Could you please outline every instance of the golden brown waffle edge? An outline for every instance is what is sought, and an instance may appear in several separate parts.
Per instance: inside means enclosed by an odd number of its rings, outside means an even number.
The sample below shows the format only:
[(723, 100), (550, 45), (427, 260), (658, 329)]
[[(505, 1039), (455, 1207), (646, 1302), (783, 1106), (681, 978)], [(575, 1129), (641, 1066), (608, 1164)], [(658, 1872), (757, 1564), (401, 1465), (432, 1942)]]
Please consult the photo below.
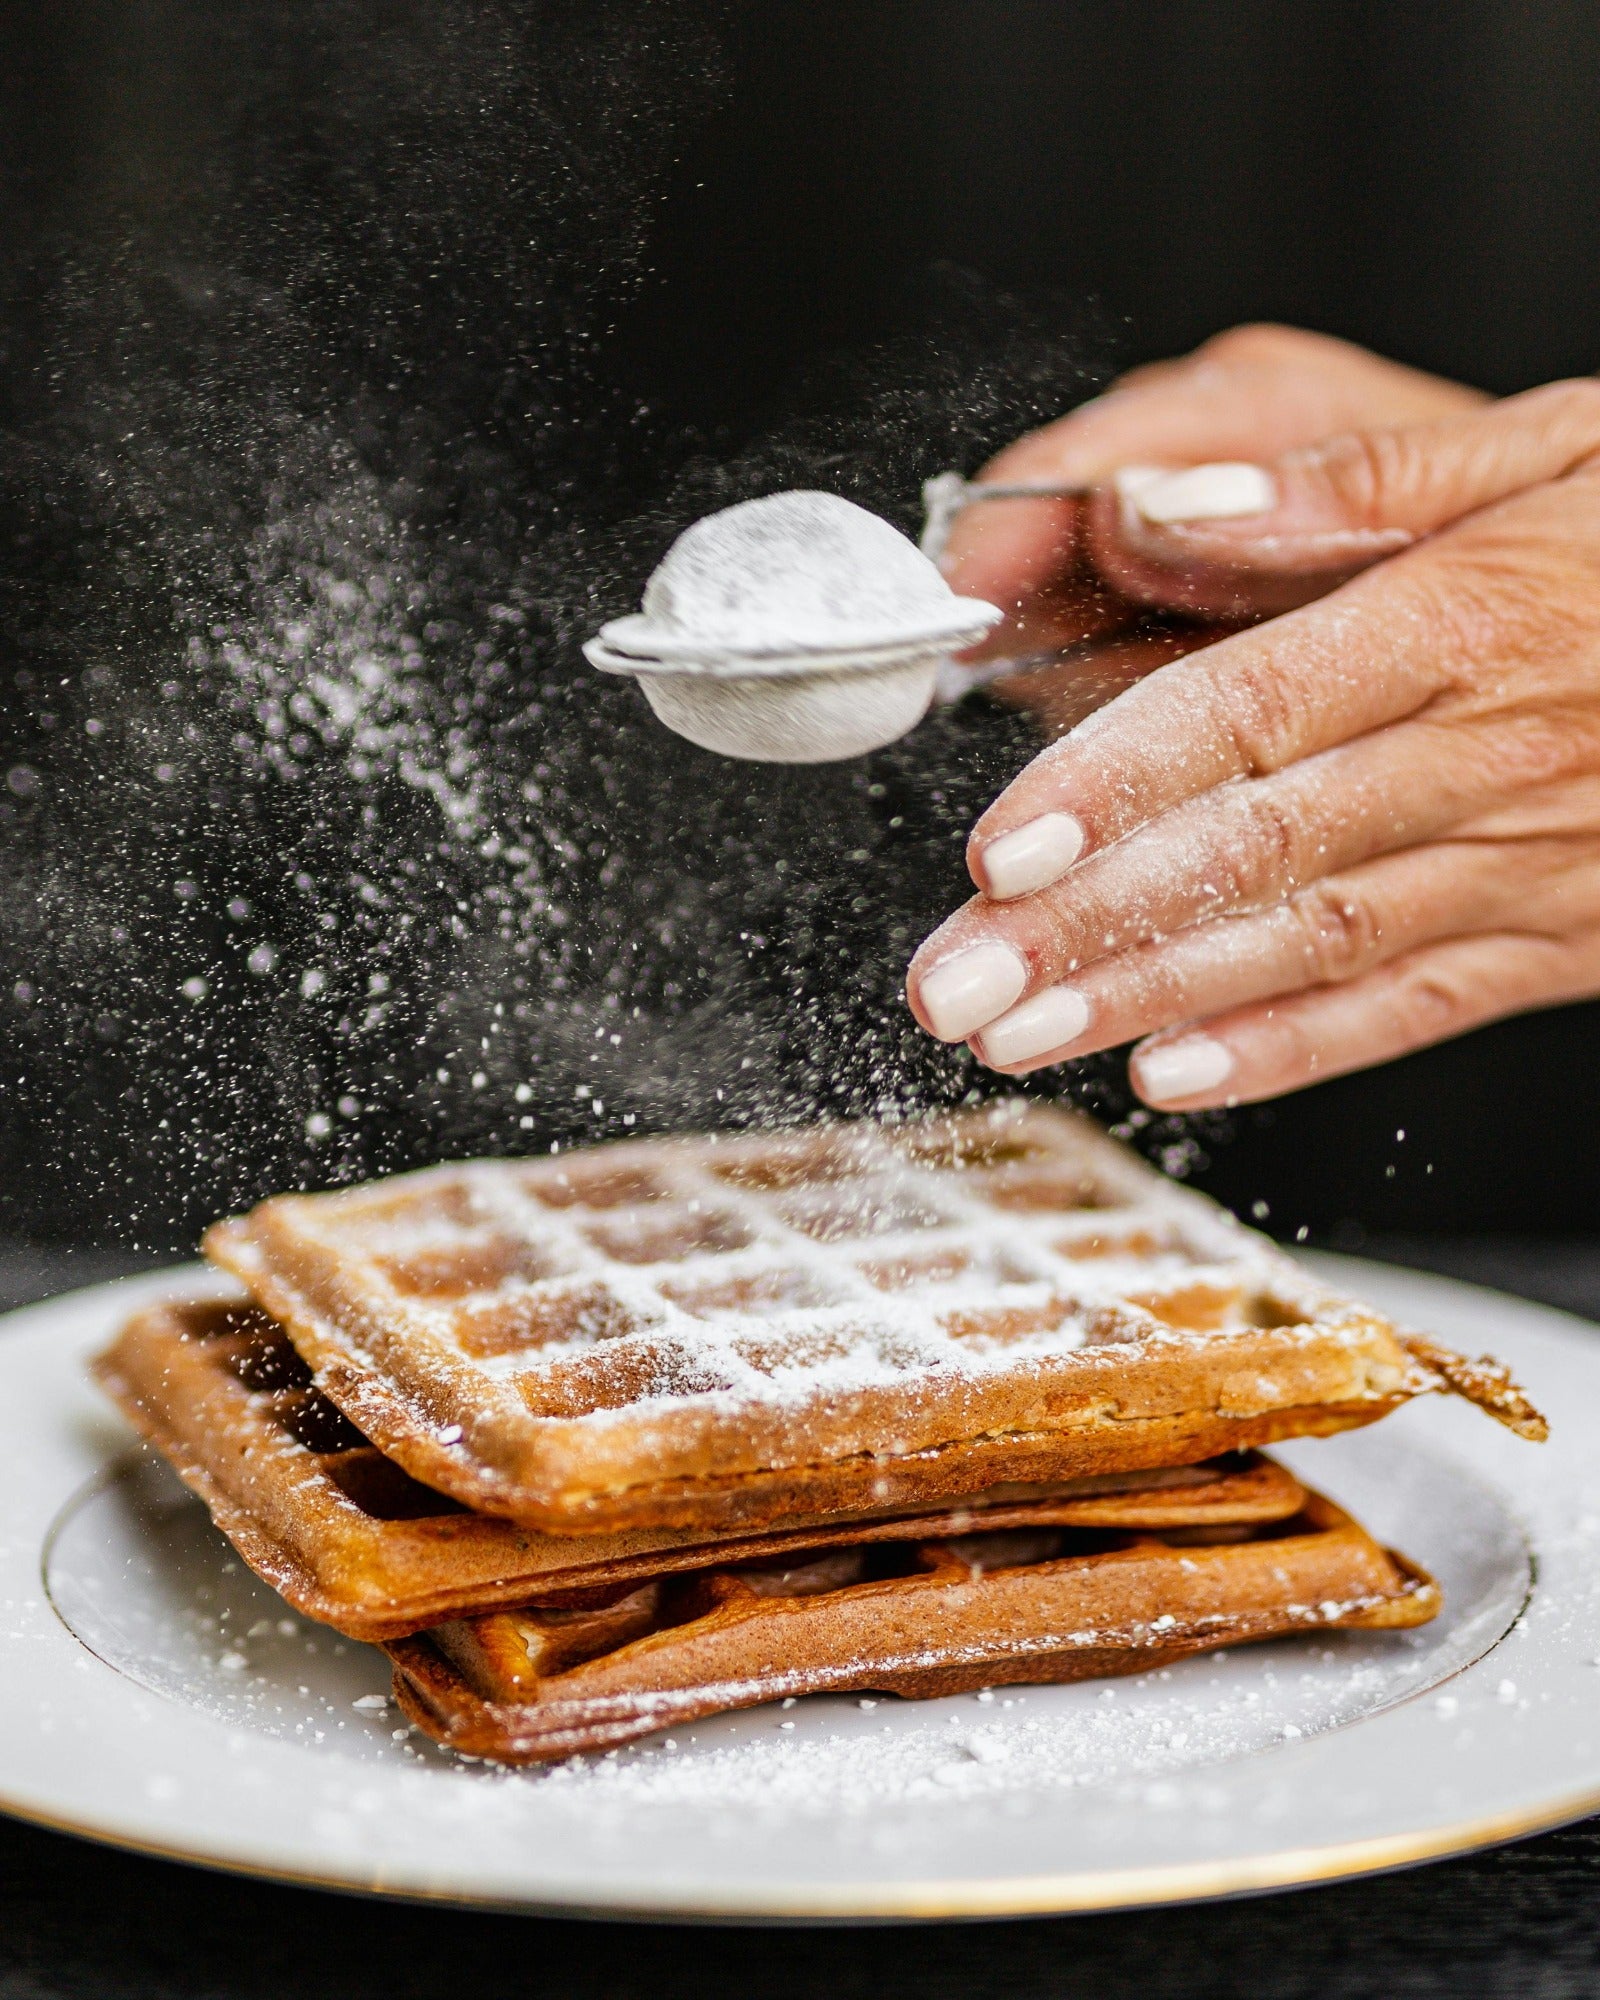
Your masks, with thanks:
[(510, 1762), (544, 1761), (607, 1748), (715, 1713), (813, 1693), (873, 1692), (925, 1698), (1009, 1683), (1050, 1683), (1147, 1671), (1197, 1651), (1314, 1630), (1415, 1627), (1437, 1615), (1440, 1593), (1427, 1574), (1387, 1551), (1322, 1496), (1308, 1493), (1300, 1516), (1284, 1525), (1211, 1546), (1194, 1535), (1148, 1536), (1098, 1551), (1071, 1536), (1000, 1534), (898, 1548), (899, 1573), (873, 1576), (870, 1551), (830, 1549), (787, 1571), (754, 1565), (649, 1585), (580, 1609), (502, 1613), (389, 1644), (397, 1699), (406, 1714), (436, 1740), (460, 1752)]
[(784, 1138), (633, 1141), (559, 1159), (467, 1164), (328, 1195), (279, 1198), (208, 1233), (205, 1248), (287, 1326), (322, 1390), (390, 1459), (465, 1505), (557, 1533), (764, 1528), (793, 1514), (951, 1503), (997, 1483), (1055, 1481), (1207, 1459), (1231, 1450), (1369, 1423), (1418, 1393), (1452, 1388), (1532, 1436), (1538, 1420), (1523, 1398), (1322, 1286), (1202, 1197), (1172, 1185), (1083, 1119), (1050, 1108), (1011, 1106), (899, 1128), (825, 1127)]
[(660, 1529), (574, 1537), (551, 1537), (500, 1518), (467, 1512), (385, 1460), (316, 1389), (286, 1335), (256, 1306), (236, 1302), (174, 1300), (137, 1311), (94, 1365), (96, 1377), (136, 1427), (202, 1499), (249, 1566), (298, 1610), (362, 1641), (400, 1636), (449, 1618), (755, 1556), (776, 1556), (826, 1540), (838, 1544), (960, 1535), (976, 1527), (1201, 1528), (1284, 1519), (1300, 1507), (1303, 1490), (1286, 1470), (1260, 1458), (1079, 1481), (1063, 1488), (997, 1488), (948, 1513), (793, 1516), (779, 1529), (733, 1537)]

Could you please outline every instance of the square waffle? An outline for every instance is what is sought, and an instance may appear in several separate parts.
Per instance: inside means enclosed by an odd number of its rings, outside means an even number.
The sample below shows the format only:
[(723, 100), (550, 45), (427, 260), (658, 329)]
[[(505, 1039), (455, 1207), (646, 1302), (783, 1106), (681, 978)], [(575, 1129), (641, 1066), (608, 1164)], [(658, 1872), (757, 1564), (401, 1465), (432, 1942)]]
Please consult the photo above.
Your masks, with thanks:
[(1425, 1573), (1385, 1550), (1329, 1501), (1308, 1493), (1299, 1515), (1274, 1527), (1119, 1536), (1064, 1530), (1027, 1530), (849, 1548), (826, 1546), (784, 1563), (741, 1564), (594, 1594), (583, 1604), (497, 1613), (390, 1643), (397, 1699), (410, 1718), (451, 1749), (504, 1761), (531, 1763), (609, 1747), (711, 1714), (807, 1693), (860, 1691), (928, 1698), (1011, 1682), (1046, 1683), (1145, 1671), (1202, 1649), (1312, 1630), (1418, 1626), (1437, 1614), (1440, 1593)]
[(975, 1526), (1158, 1529), (1266, 1522), (1289, 1517), (1302, 1505), (1303, 1490), (1286, 1470), (1259, 1457), (1082, 1480), (1053, 1488), (1005, 1488), (974, 1496), (958, 1510), (914, 1517), (795, 1517), (774, 1530), (715, 1536), (664, 1528), (557, 1538), (497, 1517), (475, 1514), (417, 1482), (381, 1453), (313, 1386), (311, 1373), (282, 1330), (257, 1307), (216, 1300), (162, 1303), (136, 1313), (94, 1365), (97, 1377), (140, 1431), (208, 1504), (216, 1521), (251, 1567), (300, 1611), (363, 1641), (404, 1635), (446, 1619), (557, 1594), (659, 1578), (674, 1571), (812, 1547), (822, 1533), (834, 1544), (956, 1536)]
[(1544, 1424), (1502, 1371), (1402, 1337), (1384, 1317), (1327, 1289), (1203, 1197), (1175, 1186), (1078, 1115), (1016, 1104), (894, 1128), (836, 1125), (785, 1136), (626, 1142), (563, 1158), (452, 1165), (347, 1191), (277, 1198), (208, 1232), (204, 1248), (282, 1322), (329, 1400), (413, 1478), (470, 1506), (557, 1533), (772, 1525), (795, 1513), (922, 1507), (1014, 1481), (1051, 1481), (1202, 1460), (1283, 1438), (1367, 1424), (1418, 1393), (1450, 1388), (1532, 1437)]

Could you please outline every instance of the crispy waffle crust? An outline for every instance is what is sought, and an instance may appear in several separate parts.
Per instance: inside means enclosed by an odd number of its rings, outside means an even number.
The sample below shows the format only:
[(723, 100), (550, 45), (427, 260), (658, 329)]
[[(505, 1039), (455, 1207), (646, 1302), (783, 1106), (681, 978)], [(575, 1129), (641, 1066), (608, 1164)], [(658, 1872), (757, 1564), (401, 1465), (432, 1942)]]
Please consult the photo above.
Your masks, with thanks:
[(743, 1564), (596, 1594), (584, 1603), (497, 1613), (389, 1644), (397, 1698), (408, 1717), (458, 1752), (510, 1762), (542, 1761), (609, 1747), (717, 1712), (818, 1692), (871, 1691), (926, 1698), (1011, 1682), (1055, 1682), (1144, 1671), (1202, 1649), (1311, 1630), (1417, 1626), (1436, 1616), (1441, 1598), (1430, 1577), (1384, 1549), (1329, 1501), (1309, 1493), (1297, 1517), (1273, 1527), (1132, 1536), (1029, 1530), (841, 1549), (830, 1544), (782, 1565)]
[(278, 1198), (207, 1233), (205, 1249), (285, 1325), (325, 1396), (408, 1474), (469, 1506), (555, 1532), (767, 1527), (792, 1515), (946, 1503), (1003, 1483), (1055, 1481), (1200, 1460), (1284, 1438), (1364, 1425), (1426, 1390), (1464, 1393), (1529, 1436), (1543, 1423), (1502, 1372), (1405, 1341), (1383, 1317), (1329, 1291), (1202, 1197), (1172, 1185), (1081, 1117), (1016, 1104), (892, 1129), (835, 1126), (786, 1137), (625, 1142), (562, 1159), (450, 1166), (346, 1192)]
[(527, 1602), (532, 1595), (603, 1589), (735, 1559), (771, 1558), (814, 1545), (823, 1533), (832, 1545), (959, 1536), (974, 1528), (1200, 1529), (1286, 1519), (1302, 1505), (1303, 1490), (1285, 1469), (1258, 1457), (1089, 1479), (1055, 1488), (1005, 1488), (975, 1496), (959, 1510), (885, 1519), (881, 1508), (859, 1517), (793, 1518), (778, 1529), (714, 1536), (667, 1528), (561, 1538), (464, 1510), (385, 1459), (313, 1385), (310, 1371), (279, 1326), (253, 1305), (208, 1301), (159, 1304), (135, 1314), (95, 1366), (97, 1377), (137, 1427), (201, 1497), (248, 1564), (297, 1609), (364, 1641), (400, 1636), (445, 1619)]

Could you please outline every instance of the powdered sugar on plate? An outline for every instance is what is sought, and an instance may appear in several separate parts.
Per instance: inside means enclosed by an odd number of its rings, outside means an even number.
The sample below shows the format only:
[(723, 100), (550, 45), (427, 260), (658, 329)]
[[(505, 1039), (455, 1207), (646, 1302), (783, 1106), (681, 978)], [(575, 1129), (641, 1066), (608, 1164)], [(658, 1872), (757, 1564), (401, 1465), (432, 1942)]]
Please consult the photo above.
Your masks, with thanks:
[[(1297, 1467), (1438, 1575), (1447, 1608), (1434, 1624), (1412, 1632), (1323, 1634), (1209, 1655), (1121, 1681), (1009, 1688), (927, 1702), (827, 1696), (716, 1717), (615, 1752), (516, 1773), (448, 1756), (403, 1727), (385, 1702), (389, 1669), (382, 1654), (285, 1615), (280, 1600), (246, 1570), (170, 1473), (147, 1459), (72, 1503), (52, 1540), (48, 1583), (58, 1611), (86, 1646), (142, 1685), (249, 1732), (291, 1741), (318, 1757), (405, 1766), (436, 1784), (465, 1784), (478, 1812), (536, 1789), (541, 1808), (593, 1824), (652, 1808), (725, 1814), (740, 1825), (759, 1818), (839, 1818), (867, 1830), (885, 1804), (951, 1801), (1018, 1811), (1043, 1791), (1170, 1784), (1187, 1774), (1345, 1726), (1436, 1686), (1494, 1645), (1518, 1617), (1528, 1593), (1528, 1556), (1519, 1530), (1496, 1495), (1446, 1460), (1373, 1430), (1289, 1448)], [(455, 1811), (431, 1791), (429, 1811)]]

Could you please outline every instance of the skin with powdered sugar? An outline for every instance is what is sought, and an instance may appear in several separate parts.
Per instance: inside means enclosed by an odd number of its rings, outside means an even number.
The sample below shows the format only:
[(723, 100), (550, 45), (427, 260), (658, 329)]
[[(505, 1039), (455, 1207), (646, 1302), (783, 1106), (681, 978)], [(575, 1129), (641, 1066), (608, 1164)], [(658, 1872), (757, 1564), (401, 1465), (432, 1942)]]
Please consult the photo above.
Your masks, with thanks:
[[(978, 894), (922, 944), (908, 980), (916, 1018), (943, 1041), (967, 1041), (989, 1067), (1016, 1074), (1136, 1039), (1131, 1078), (1148, 1103), (1183, 1110), (1259, 1099), (1390, 1058), (1507, 1015), (1600, 993), (1600, 384), (1561, 382), (1498, 402), (1317, 336), (1260, 326), (1235, 330), (1183, 360), (1154, 367), (999, 455), (984, 478), (1094, 487), (1087, 501), (995, 500), (958, 521), (944, 559), (955, 588), (994, 598), (1010, 615), (990, 647), (1001, 655), (1089, 645), (1114, 655), (1125, 690), (1038, 756), (976, 823), (967, 856)], [(1195, 619), (1187, 635), (1143, 641), (1132, 622), (1151, 608)], [(1049, 711), (1047, 688), (1022, 698)]]

